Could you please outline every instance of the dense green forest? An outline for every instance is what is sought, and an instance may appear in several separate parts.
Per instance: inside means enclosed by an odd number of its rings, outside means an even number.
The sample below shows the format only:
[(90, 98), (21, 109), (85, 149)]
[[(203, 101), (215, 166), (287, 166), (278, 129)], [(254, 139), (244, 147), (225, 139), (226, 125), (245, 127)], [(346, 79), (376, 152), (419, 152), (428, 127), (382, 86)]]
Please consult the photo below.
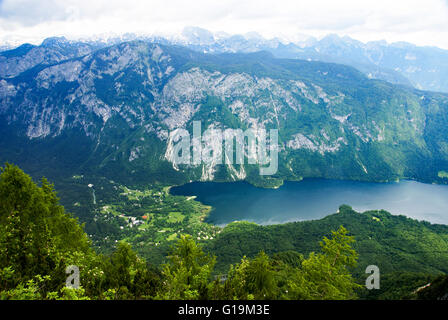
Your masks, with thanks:
[(431, 224), (425, 221), (420, 222), (404, 216), (396, 216), (382, 210), (359, 213), (346, 205), (342, 205), (337, 213), (319, 220), (296, 222), (277, 225), (262, 226), (247, 222), (238, 222), (227, 225), (215, 240), (207, 243), (206, 249), (218, 256), (218, 268), (225, 268), (228, 264), (236, 262), (242, 255), (253, 256), (262, 249), (269, 254), (287, 251), (294, 251), (306, 254), (318, 249), (317, 243), (320, 239), (328, 234), (330, 230), (336, 230), (340, 225), (344, 225), (356, 239), (354, 247), (359, 254), (359, 265), (353, 272), (357, 275), (363, 274), (366, 266), (373, 264), (378, 265), (384, 273), (403, 271), (431, 273), (435, 274), (448, 272), (448, 226)]
[[(248, 223), (229, 224), (213, 241), (197, 243), (190, 234), (181, 234), (172, 244), (163, 264), (154, 265), (139, 256), (126, 241), (117, 241), (111, 254), (101, 254), (94, 250), (91, 239), (84, 231), (82, 225), (61, 206), (52, 184), (43, 178), (38, 185), (17, 166), (6, 164), (0, 175), (0, 299), (296, 299), (417, 298), (436, 299), (446, 294), (446, 264), (447, 227), (421, 223), (402, 217), (394, 217), (385, 212), (356, 213), (347, 206), (342, 206), (339, 213), (318, 221), (263, 227)], [(372, 264), (376, 263), (387, 271), (382, 280), (382, 290), (367, 293), (360, 272), (367, 260)], [(66, 267), (77, 265), (80, 271), (80, 288), (66, 288)], [(413, 252), (405, 246), (414, 246), (417, 242), (403, 241), (418, 233), (420, 246)], [(378, 259), (371, 263), (364, 251), (378, 252)], [(387, 256), (395, 260), (390, 271), (385, 267), (388, 261), (379, 259)], [(434, 284), (420, 290), (416, 290), (430, 282)], [(385, 239), (375, 238), (381, 231)]]

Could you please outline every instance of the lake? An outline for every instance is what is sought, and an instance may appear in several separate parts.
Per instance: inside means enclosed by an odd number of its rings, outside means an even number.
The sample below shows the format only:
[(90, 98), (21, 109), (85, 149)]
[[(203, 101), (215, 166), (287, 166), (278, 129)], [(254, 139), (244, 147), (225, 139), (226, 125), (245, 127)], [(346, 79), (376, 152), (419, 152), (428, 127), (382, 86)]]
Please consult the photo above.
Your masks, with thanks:
[(364, 211), (374, 209), (383, 209), (395, 214), (401, 214), (419, 220), (425, 220), (433, 223), (448, 224), (448, 186), (419, 183), (414, 181), (403, 181), (392, 183), (378, 183), (316, 179), (306, 179), (299, 182), (286, 182), (279, 189), (267, 189), (255, 187), (245, 182), (218, 183), (214, 182), (195, 182), (171, 188), (171, 195), (197, 196), (197, 200), (207, 205), (211, 205), (213, 209), (206, 221), (218, 225), (222, 226), (234, 221), (247, 220), (263, 225), (308, 220), (319, 219), (336, 212), (341, 204), (348, 204), (358, 211)]

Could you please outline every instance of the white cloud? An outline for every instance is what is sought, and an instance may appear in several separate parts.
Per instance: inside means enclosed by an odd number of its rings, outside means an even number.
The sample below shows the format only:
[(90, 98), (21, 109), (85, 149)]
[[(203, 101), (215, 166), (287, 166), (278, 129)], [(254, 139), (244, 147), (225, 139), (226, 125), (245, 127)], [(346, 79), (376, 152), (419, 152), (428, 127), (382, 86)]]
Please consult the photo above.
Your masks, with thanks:
[(448, 2), (444, 0), (342, 0), (338, 1), (330, 0), (247, 0), (243, 1), (231, 0), (212, 1), (158, 0), (145, 1), (129, 0), (2, 0), (0, 4), (0, 42), (28, 42), (37, 43), (46, 37), (57, 35), (64, 35), (70, 38), (85, 37), (93, 34), (134, 32), (155, 33), (159, 32), (168, 33), (180, 32), (184, 26), (194, 25), (215, 31), (224, 31), (228, 33), (243, 33), (255, 31), (266, 37), (281, 35), (293, 38), (298, 34), (308, 34), (320, 37), (329, 33), (351, 36), (362, 41), (385, 39), (389, 41), (406, 41), (420, 45), (431, 45), (448, 48)]

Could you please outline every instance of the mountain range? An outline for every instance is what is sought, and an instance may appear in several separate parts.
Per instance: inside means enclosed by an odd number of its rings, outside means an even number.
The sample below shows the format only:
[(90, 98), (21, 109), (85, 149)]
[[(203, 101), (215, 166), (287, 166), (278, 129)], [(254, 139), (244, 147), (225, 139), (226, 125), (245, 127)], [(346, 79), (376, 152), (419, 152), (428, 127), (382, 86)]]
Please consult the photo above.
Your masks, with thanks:
[(216, 35), (206, 30), (194, 27), (185, 28), (181, 38), (173, 42), (184, 45), (196, 50), (201, 50), (205, 52), (253, 52), (263, 50), (270, 52), (278, 58), (288, 58), (339, 63), (352, 66), (365, 73), (368, 77), (385, 80), (393, 83), (402, 84), (425, 90), (448, 92), (448, 80), (446, 76), (448, 69), (448, 51), (435, 47), (421, 47), (405, 42), (388, 43), (384, 41), (373, 41), (365, 43), (358, 41), (347, 36), (341, 37), (332, 33), (319, 40), (313, 37), (302, 36), (294, 41), (276, 38), (267, 40), (259, 35), (251, 33), (244, 35)]
[[(448, 165), (448, 94), (425, 91), (412, 87), (409, 83), (422, 87), (405, 76), (421, 74), (392, 72), (396, 81), (386, 82), (381, 75), (388, 70), (388, 54), (409, 65), (420, 63), (417, 52), (439, 52), (442, 59), (446, 52), (441, 49), (412, 47), (408, 45), (362, 44), (345, 38), (328, 37), (307, 46), (275, 44), (257, 38), (246, 40), (246, 49), (234, 37), (205, 41), (201, 35), (182, 45), (174, 44), (177, 40), (149, 39), (111, 42), (77, 42), (59, 38), (49, 38), (39, 46), (25, 45), (0, 53), (0, 160), (16, 162), (32, 174), (54, 177), (87, 174), (110, 177), (131, 184), (163, 183), (176, 184), (196, 180), (212, 180), (221, 181), (246, 180), (256, 185), (277, 186), (285, 179), (295, 180), (307, 177), (377, 181), (390, 181), (403, 178), (434, 182), (444, 182)], [(169, 133), (180, 127), (191, 131), (194, 120), (202, 122), (203, 129), (210, 128), (233, 129), (262, 128), (279, 130), (279, 170), (275, 176), (263, 177), (259, 175), (259, 165), (203, 165), (177, 167), (171, 164), (167, 148), (170, 144)], [(383, 50), (368, 66), (386, 66), (375, 76), (365, 68), (340, 64), (351, 55), (343, 52), (363, 52), (357, 61), (376, 48)], [(335, 63), (316, 61), (328, 51)], [(407, 52), (401, 59), (394, 51)], [(443, 63), (429, 59), (433, 64), (443, 67)], [(443, 81), (438, 81), (437, 88), (443, 87)], [(423, 63), (420, 68), (428, 70)]]
[[(232, 35), (222, 32), (213, 33), (205, 29), (197, 27), (185, 27), (180, 35), (146, 35), (142, 34), (104, 35), (93, 38), (76, 41), (69, 41), (62, 37), (56, 38), (49, 38), (43, 41), (42, 45), (37, 47), (26, 44), (21, 47), (22, 52), (30, 50), (34, 54), (43, 54), (43, 48), (49, 49), (53, 47), (57, 52), (48, 52), (44, 55), (48, 60), (42, 62), (47, 63), (66, 55), (70, 56), (86, 54), (89, 50), (129, 41), (138, 40), (169, 45), (181, 45), (196, 51), (207, 53), (248, 53), (260, 51), (268, 51), (278, 58), (286, 58), (338, 63), (352, 66), (363, 72), (370, 78), (381, 79), (389, 82), (411, 86), (419, 89), (440, 92), (448, 92), (448, 50), (427, 46), (423, 47), (404, 42), (387, 43), (383, 40), (364, 43), (346, 36), (341, 37), (335, 34), (330, 34), (320, 39), (298, 33), (293, 39), (276, 38), (266, 39), (257, 33), (252, 32), (241, 35)], [(28, 60), (20, 61), (20, 68), (15, 70), (16, 65), (10, 61), (6, 64), (2, 64), (6, 60), (0, 59), (0, 76), (11, 76), (29, 66), (29, 59), (36, 60), (35, 56), (29, 53)], [(0, 51), (12, 49), (11, 45), (0, 45)], [(63, 50), (70, 47), (75, 51), (70, 53)]]

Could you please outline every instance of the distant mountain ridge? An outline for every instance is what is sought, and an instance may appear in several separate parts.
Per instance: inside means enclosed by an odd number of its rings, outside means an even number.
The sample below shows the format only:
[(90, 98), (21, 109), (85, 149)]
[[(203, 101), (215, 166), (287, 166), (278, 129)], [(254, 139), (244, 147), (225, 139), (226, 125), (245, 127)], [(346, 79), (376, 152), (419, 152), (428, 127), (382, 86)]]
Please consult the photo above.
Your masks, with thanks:
[(433, 91), (448, 92), (448, 51), (434, 47), (421, 47), (405, 42), (398, 42), (389, 44), (385, 41), (375, 41), (364, 43), (353, 39), (347, 36), (341, 37), (332, 33), (319, 40), (315, 38), (302, 36), (303, 40), (291, 42), (277, 38), (266, 40), (260, 36), (238, 35), (217, 38), (213, 41), (213, 34), (203, 29), (191, 27), (184, 30), (183, 34), (184, 38), (178, 41), (194, 49), (209, 52), (252, 52), (262, 50), (268, 51), (280, 58), (289, 58), (339, 63), (352, 66), (365, 73), (368, 77), (379, 79), (398, 84), (411, 85), (419, 89)]
[[(71, 41), (72, 45), (76, 44), (84, 46), (78, 54), (86, 53), (89, 47), (99, 48), (127, 41), (140, 40), (170, 45), (181, 45), (197, 51), (208, 53), (249, 53), (259, 51), (268, 51), (278, 58), (288, 58), (339, 63), (352, 66), (365, 73), (368, 77), (387, 81), (393, 83), (413, 86), (418, 89), (440, 92), (448, 92), (448, 51), (435, 47), (421, 47), (405, 42), (388, 43), (384, 41), (375, 41), (364, 43), (353, 39), (347, 36), (341, 37), (331, 34), (319, 40), (315, 38), (299, 34), (295, 39), (287, 40), (279, 38), (267, 39), (256, 33), (250, 33), (242, 35), (231, 35), (223, 33), (213, 33), (205, 29), (194, 27), (186, 27), (179, 36), (152, 36), (125, 34), (119, 37), (108, 37), (103, 40), (99, 39), (80, 41)], [(67, 39), (57, 38), (49, 38), (53, 41), (59, 39), (68, 44)], [(0, 70), (5, 68), (0, 57)], [(47, 44), (49, 40), (45, 40), (42, 45)], [(3, 71), (2, 76), (8, 76)]]

